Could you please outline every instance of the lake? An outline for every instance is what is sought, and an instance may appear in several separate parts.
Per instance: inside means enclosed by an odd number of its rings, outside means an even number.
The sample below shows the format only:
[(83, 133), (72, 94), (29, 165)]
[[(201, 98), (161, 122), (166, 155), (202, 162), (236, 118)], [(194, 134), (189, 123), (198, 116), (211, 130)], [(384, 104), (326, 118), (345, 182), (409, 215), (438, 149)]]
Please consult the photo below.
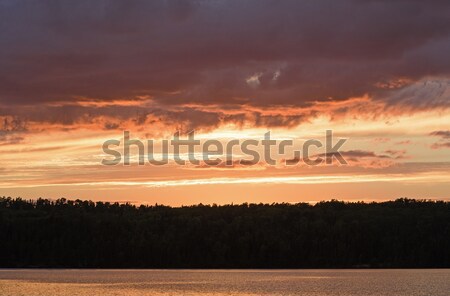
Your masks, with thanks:
[(145, 295), (159, 296), (176, 295), (283, 295), (326, 296), (330, 295), (347, 296), (373, 296), (384, 295), (417, 296), (421, 295), (446, 296), (450, 295), (450, 270), (305, 270), (86, 270), (0, 269), (0, 296), (32, 296), (36, 295), (43, 296), (114, 295), (126, 296)]

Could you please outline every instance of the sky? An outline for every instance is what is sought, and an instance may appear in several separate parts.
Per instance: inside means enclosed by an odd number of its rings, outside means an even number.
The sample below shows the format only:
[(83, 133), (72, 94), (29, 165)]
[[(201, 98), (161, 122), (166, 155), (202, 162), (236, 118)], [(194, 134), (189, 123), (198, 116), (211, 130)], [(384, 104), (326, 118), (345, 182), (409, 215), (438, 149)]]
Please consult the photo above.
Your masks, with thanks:
[[(0, 196), (84, 199), (169, 205), (290, 202), (315, 202), (328, 199), (378, 201), (402, 197), (450, 200), (450, 1), (385, 1), (381, 0), (305, 1), (245, 0), (85, 1), (0, 1)], [(300, 145), (309, 139), (325, 140), (326, 130), (332, 130), (336, 140), (347, 139), (340, 151), (348, 163), (286, 166), (284, 161), (290, 157), (274, 151), (276, 165), (263, 162), (250, 166), (238, 162), (246, 157), (237, 151), (232, 166), (179, 165), (171, 161), (165, 166), (138, 165), (136, 156), (130, 165), (104, 166), (102, 160), (109, 157), (101, 147), (110, 138), (123, 142), (125, 130), (135, 139), (160, 141), (172, 138), (177, 131), (184, 137), (193, 130), (200, 141), (215, 140), (225, 143), (233, 139), (263, 139), (267, 131), (277, 141), (289, 139)], [(319, 156), (325, 152), (318, 148), (312, 155)], [(162, 150), (155, 145), (156, 156), (161, 156)]]

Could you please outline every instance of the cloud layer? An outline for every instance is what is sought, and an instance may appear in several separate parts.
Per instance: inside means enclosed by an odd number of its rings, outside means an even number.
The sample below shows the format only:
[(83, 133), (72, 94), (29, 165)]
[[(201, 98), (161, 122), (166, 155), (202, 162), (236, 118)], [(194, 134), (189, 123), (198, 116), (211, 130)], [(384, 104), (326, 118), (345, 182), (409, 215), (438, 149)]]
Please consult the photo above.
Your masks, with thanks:
[(338, 100), (370, 94), (380, 98), (390, 97), (389, 104), (404, 99), (388, 94), (394, 90), (405, 87), (425, 77), (447, 77), (450, 73), (450, 61), (447, 57), (450, 50), (450, 4), (446, 1), (276, 1), (193, 1), (182, 1), (1, 1), (0, 8), (0, 99), (3, 104), (32, 104), (56, 101), (70, 102), (83, 98), (99, 100), (132, 99), (146, 94), (163, 104), (195, 103), (204, 104), (238, 104), (243, 102), (260, 106), (283, 104), (302, 106), (318, 100)]

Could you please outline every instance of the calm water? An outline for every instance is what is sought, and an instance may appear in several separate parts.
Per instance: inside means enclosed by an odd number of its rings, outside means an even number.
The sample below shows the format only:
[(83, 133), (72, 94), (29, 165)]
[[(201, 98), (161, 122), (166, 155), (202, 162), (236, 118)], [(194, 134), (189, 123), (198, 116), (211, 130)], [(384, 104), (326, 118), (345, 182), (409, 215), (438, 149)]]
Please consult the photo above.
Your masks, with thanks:
[(59, 270), (19, 270), (0, 270), (0, 296), (62, 295), (66, 296), (93, 295), (99, 296), (108, 295), (132, 296), (137, 295), (265, 295), (291, 295), (320, 296), (329, 295), (348, 296), (353, 295), (357, 296), (394, 295), (416, 296), (421, 295), (450, 296), (450, 270), (247, 270), (243, 271), (203, 270)]

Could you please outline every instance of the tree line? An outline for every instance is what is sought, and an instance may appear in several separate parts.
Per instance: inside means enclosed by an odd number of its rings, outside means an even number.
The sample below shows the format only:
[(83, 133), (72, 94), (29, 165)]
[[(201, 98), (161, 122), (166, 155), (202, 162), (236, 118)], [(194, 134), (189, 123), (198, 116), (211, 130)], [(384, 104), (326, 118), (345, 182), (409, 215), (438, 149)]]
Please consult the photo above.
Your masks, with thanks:
[(317, 203), (279, 204), (201, 205), (179, 207), (136, 205), (80, 200), (48, 199), (26, 200), (19, 198), (2, 197), (0, 201), (0, 267), (113, 268), (359, 268), (363, 267), (382, 268), (450, 267), (450, 202), (406, 199), (375, 203), (331, 201)]

